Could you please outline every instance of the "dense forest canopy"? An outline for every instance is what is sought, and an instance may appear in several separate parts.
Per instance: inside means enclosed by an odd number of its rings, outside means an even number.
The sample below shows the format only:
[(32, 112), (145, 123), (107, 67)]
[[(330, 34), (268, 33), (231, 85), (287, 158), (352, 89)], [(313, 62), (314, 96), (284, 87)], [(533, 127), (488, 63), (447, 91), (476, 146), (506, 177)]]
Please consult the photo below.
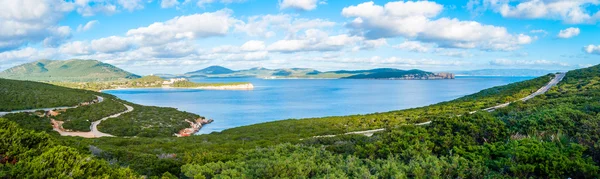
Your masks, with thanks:
[[(454, 100), (424, 107), (375, 114), (303, 119), (291, 119), (229, 129), (218, 133), (181, 138), (138, 135), (132, 139), (119, 137), (91, 139), (47, 135), (44, 128), (25, 120), (44, 120), (25, 115), (6, 116), (11, 122), (0, 119), (0, 124), (8, 126), (0, 128), (3, 144), (19, 145), (0, 145), (0, 154), (3, 159), (0, 168), (0, 177), (84, 177), (88, 175), (103, 175), (99, 173), (80, 173), (91, 168), (101, 168), (108, 175), (127, 177), (132, 176), (193, 178), (459, 178), (596, 178), (600, 177), (600, 66), (587, 68), (568, 72), (564, 80), (544, 94), (525, 102), (515, 102), (504, 108), (491, 112), (471, 112), (507, 102), (515, 101), (532, 93), (550, 81), (555, 75), (551, 74), (527, 81), (492, 88)], [(48, 151), (58, 152), (55, 156), (73, 155), (65, 160), (74, 161), (75, 167), (50, 166), (30, 161), (47, 160), (51, 155)], [(338, 135), (348, 132), (379, 128), (386, 129), (369, 137), (362, 135)], [(145, 115), (132, 113), (130, 117), (124, 116), (123, 120), (138, 120)], [(63, 175), (71, 168), (77, 168), (74, 176)], [(41, 148), (39, 142), (53, 142), (49, 147)], [(77, 161), (87, 157), (91, 160), (81, 165)], [(28, 135), (41, 136), (33, 140), (24, 140)], [(412, 125), (432, 120), (430, 125)], [(335, 137), (313, 137), (334, 133)], [(108, 131), (118, 125), (105, 126)], [(139, 123), (130, 121), (126, 126)], [(18, 136), (11, 134), (20, 131)]]

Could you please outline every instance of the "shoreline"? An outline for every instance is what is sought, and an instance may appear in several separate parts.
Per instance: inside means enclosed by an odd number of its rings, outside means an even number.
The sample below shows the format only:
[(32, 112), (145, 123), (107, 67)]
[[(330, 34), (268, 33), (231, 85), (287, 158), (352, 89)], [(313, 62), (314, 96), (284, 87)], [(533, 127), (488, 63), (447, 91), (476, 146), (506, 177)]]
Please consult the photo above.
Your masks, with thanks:
[(248, 84), (229, 85), (211, 86), (191, 87), (173, 87), (169, 86), (155, 87), (130, 87), (124, 88), (118, 87), (120, 88), (106, 89), (100, 90), (97, 92), (102, 92), (110, 90), (121, 90), (142, 89), (191, 89), (212, 90), (253, 90), (255, 86), (251, 83), (246, 83)]

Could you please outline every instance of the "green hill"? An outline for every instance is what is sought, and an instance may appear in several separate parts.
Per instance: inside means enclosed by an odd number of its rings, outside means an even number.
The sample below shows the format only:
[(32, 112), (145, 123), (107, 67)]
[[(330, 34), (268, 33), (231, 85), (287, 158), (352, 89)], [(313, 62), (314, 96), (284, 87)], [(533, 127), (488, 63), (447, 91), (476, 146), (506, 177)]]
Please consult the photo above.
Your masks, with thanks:
[(201, 70), (185, 73), (187, 75), (217, 75), (234, 73), (235, 71), (232, 70), (221, 66), (211, 66)]
[(111, 81), (127, 79), (135, 79), (140, 77), (140, 76), (130, 73), (112, 65), (95, 60), (84, 60), (74, 59), (72, 60), (41, 60), (16, 66), (6, 70), (0, 73), (0, 78), (14, 79), (19, 80), (41, 81), (54, 82), (79, 82), (102, 81)]
[(192, 72), (186, 73), (183, 75), (158, 75), (165, 78), (174, 77), (204, 77), (215, 78), (238, 77), (263, 78), (311, 78), (318, 79), (316, 78), (338, 79), (342, 78), (355, 79), (451, 79), (454, 77), (439, 76), (433, 73), (415, 69), (411, 70), (403, 70), (391, 68), (381, 68), (366, 70), (356, 70), (352, 71), (344, 70), (323, 72), (309, 68), (292, 68), (272, 69), (262, 68), (260, 67), (243, 70), (235, 71), (219, 66), (212, 66), (204, 69)]

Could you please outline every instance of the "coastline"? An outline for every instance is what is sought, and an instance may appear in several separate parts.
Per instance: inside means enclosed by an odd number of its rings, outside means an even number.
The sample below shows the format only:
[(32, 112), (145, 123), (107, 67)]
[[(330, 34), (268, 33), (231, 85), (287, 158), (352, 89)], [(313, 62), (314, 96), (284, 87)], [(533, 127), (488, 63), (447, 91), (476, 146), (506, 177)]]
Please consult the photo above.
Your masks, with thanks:
[(227, 85), (211, 86), (190, 87), (174, 87), (170, 86), (154, 87), (150, 87), (144, 88), (146, 87), (133, 87), (121, 88), (121, 87), (110, 89), (105, 89), (97, 91), (99, 92), (103, 92), (109, 90), (120, 90), (141, 89), (192, 89), (213, 90), (252, 90), (254, 89), (254, 85), (252, 83), (248, 83), (246, 84)]

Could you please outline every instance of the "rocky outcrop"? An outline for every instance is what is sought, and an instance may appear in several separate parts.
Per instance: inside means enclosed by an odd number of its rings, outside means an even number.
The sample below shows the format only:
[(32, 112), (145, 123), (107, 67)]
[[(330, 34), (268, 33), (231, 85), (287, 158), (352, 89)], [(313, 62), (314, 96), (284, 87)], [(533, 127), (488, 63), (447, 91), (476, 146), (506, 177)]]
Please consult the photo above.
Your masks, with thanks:
[(184, 120), (190, 124), (190, 126), (191, 127), (180, 130), (175, 136), (180, 137), (185, 137), (190, 136), (196, 133), (201, 129), (203, 125), (212, 123), (214, 121), (211, 119), (199, 118), (194, 121), (186, 120), (188, 119)]

